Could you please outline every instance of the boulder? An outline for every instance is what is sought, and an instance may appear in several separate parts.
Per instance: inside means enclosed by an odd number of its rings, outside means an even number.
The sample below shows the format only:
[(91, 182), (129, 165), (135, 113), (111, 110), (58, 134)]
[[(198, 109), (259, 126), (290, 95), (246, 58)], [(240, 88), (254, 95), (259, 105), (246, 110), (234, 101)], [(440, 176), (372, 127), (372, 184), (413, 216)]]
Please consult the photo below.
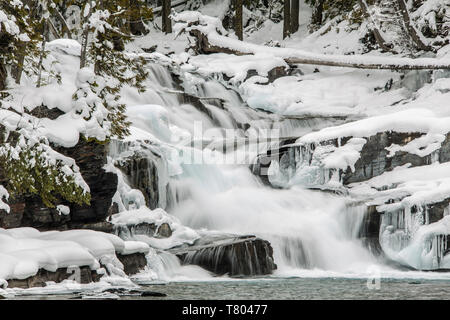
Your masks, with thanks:
[(220, 235), (203, 237), (190, 246), (187, 245), (169, 250), (179, 258), (183, 264), (191, 264), (200, 266), (205, 269), (219, 275), (227, 274), (232, 277), (241, 276), (254, 276), (271, 274), (277, 268), (273, 258), (273, 249), (268, 241), (252, 236)]
[(144, 150), (137, 151), (130, 156), (116, 160), (115, 164), (123, 173), (127, 178), (127, 180), (131, 188), (140, 190), (144, 196), (147, 205), (150, 209), (154, 209), (158, 207), (165, 208), (166, 204), (165, 195), (161, 194), (161, 188), (165, 191), (167, 182), (160, 179), (160, 175), (164, 173), (159, 171), (165, 169), (164, 165), (165, 161), (160, 155), (150, 150)]
[(142, 270), (146, 267), (147, 263), (146, 257), (144, 253), (132, 253), (134, 254), (125, 255), (117, 254), (117, 258), (121, 261), (124, 266), (124, 272), (128, 275), (132, 275), (137, 273)]

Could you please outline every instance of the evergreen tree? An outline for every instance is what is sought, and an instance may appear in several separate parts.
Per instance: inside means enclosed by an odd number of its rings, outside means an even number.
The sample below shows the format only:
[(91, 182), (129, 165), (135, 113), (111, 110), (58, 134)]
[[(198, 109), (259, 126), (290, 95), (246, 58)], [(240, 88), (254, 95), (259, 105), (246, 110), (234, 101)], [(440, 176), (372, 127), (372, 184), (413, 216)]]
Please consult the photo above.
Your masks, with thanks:
[[(143, 59), (129, 55), (122, 51), (116, 45), (118, 36), (124, 44), (128, 42), (133, 38), (126, 32), (126, 28), (123, 22), (129, 17), (129, 13), (120, 11), (120, 1), (110, 1), (103, 3), (100, 8), (95, 1), (90, 1), (82, 7), (84, 17), (82, 27), (84, 31), (82, 45), (82, 55), (79, 67), (83, 68), (89, 64), (93, 65), (96, 79), (91, 82), (92, 90), (101, 100), (108, 112), (107, 118), (101, 120), (101, 126), (109, 130), (107, 136), (122, 138), (129, 134), (129, 123), (126, 119), (125, 112), (126, 106), (119, 102), (120, 96), (120, 89), (125, 85), (136, 87), (139, 91), (143, 91), (142, 81), (146, 78), (147, 74), (142, 67), (146, 63)], [(73, 99), (79, 99), (86, 93), (77, 91)], [(110, 122), (111, 126), (104, 126), (104, 121)], [(92, 112), (96, 111), (93, 105), (90, 105)]]

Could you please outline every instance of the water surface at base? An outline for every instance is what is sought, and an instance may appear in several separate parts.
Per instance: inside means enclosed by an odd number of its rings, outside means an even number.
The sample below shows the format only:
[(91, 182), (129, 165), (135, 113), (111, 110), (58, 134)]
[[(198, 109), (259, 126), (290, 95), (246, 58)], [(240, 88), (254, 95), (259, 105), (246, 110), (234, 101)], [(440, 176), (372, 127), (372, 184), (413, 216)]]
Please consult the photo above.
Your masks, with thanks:
[[(369, 290), (367, 286), (367, 280), (363, 279), (309, 278), (295, 278), (289, 279), (261, 280), (194, 283), (170, 283), (162, 287), (153, 287), (149, 289), (167, 294), (167, 299), (218, 299), (281, 300), (314, 299), (450, 299), (450, 280), (413, 280), (385, 279), (380, 282), (380, 289)], [(155, 299), (145, 297), (144, 299)]]
[[(317, 300), (346, 299), (368, 300), (373, 299), (450, 299), (450, 280), (400, 279), (381, 279), (380, 289), (368, 289), (367, 279), (327, 278), (291, 278), (289, 279), (259, 279), (198, 282), (173, 282), (162, 285), (151, 285), (140, 288), (149, 291), (163, 293), (167, 295), (166, 297), (121, 296), (121, 299), (153, 300), (157, 299), (168, 300), (233, 300), (302, 300), (313, 299)], [(78, 295), (55, 295), (53, 296), (18, 296), (14, 299), (80, 299)]]

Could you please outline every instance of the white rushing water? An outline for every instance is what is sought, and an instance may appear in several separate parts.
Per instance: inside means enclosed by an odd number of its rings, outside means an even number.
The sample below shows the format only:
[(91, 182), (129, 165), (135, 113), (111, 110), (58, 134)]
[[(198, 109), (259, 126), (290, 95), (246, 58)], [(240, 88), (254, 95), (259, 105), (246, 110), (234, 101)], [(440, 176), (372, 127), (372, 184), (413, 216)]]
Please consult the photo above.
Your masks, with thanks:
[[(201, 98), (202, 103), (183, 97), (165, 67), (154, 65), (152, 69), (152, 82), (144, 95), (136, 97), (136, 105), (129, 107), (128, 115), (133, 124), (133, 139), (149, 139), (159, 144), (168, 161), (170, 204), (166, 209), (185, 225), (196, 230), (207, 230), (258, 236), (269, 241), (274, 249), (274, 258), (278, 268), (275, 274), (280, 276), (313, 275), (328, 276), (345, 275), (358, 277), (373, 273), (375, 267), (394, 276), (396, 271), (381, 264), (362, 244), (358, 236), (366, 209), (366, 205), (355, 205), (347, 198), (328, 193), (293, 187), (286, 189), (276, 189), (265, 186), (248, 168), (257, 155), (263, 153), (279, 140), (259, 141), (251, 138), (251, 130), (278, 129), (278, 137), (294, 137), (330, 125), (331, 119), (283, 119), (274, 115), (250, 109), (241, 100), (237, 94), (214, 80), (206, 81), (188, 74), (182, 77), (182, 91)], [(157, 264), (163, 277), (186, 279), (190, 275), (195, 278), (206, 276), (195, 268), (183, 273), (171, 256), (160, 256)], [(192, 165), (191, 159), (203, 160)], [(224, 145), (233, 147), (223, 152)], [(225, 129), (233, 129), (225, 133)]]

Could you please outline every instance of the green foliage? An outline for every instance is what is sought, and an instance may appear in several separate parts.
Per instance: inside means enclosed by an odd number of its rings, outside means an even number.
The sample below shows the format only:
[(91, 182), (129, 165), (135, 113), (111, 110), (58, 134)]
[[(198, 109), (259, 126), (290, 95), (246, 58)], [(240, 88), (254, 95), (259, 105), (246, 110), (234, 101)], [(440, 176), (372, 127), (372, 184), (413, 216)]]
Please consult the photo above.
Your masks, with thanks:
[(2, 148), (0, 155), (0, 166), (7, 184), (6, 188), (12, 197), (23, 194), (30, 195), (38, 195), (47, 207), (54, 207), (58, 196), (68, 201), (81, 205), (90, 203), (90, 194), (77, 184), (75, 176), (66, 174), (67, 168), (64, 171), (62, 167), (67, 166), (62, 160), (50, 161), (46, 155), (45, 150), (41, 144), (35, 144), (34, 146), (22, 148), (15, 147), (5, 144)]
[[(324, 0), (323, 3), (323, 7), (324, 21), (327, 19), (331, 19), (339, 15), (347, 15), (347, 14), (351, 15), (354, 7), (358, 2), (357, 0)], [(319, 0), (305, 0), (305, 3), (309, 4), (311, 7), (315, 7)]]

